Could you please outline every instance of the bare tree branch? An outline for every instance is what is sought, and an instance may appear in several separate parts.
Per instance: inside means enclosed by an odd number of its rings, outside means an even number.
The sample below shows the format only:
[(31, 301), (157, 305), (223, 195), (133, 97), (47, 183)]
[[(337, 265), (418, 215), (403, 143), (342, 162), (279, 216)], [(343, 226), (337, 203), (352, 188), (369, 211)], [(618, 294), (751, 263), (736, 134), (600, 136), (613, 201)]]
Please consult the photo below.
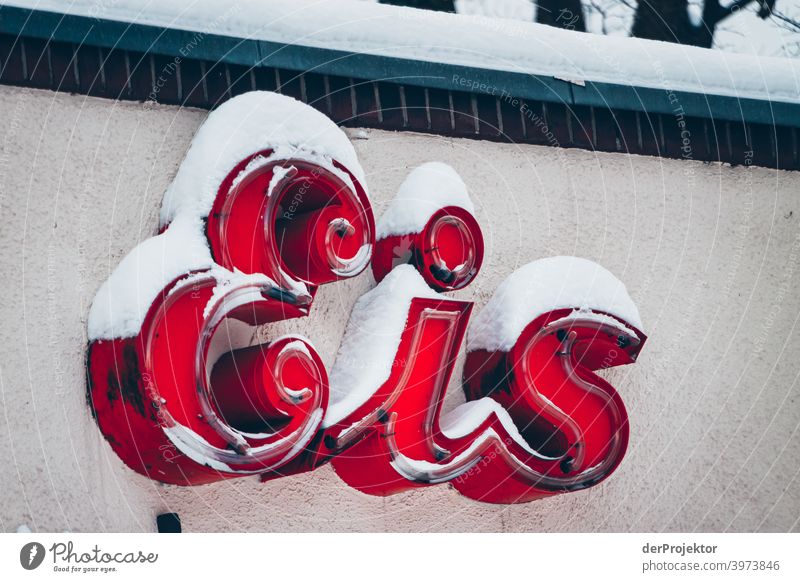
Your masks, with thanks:
[(800, 32), (800, 23), (796, 20), (791, 18), (784, 14), (773, 9), (771, 13), (772, 18), (779, 21), (779, 26), (793, 32)]

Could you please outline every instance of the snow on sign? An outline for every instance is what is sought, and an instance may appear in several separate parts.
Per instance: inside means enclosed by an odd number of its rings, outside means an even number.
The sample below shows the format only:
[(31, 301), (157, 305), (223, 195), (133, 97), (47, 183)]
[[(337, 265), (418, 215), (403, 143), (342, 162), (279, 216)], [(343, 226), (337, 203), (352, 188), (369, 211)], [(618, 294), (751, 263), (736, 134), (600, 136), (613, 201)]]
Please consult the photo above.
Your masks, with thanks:
[[(634, 362), (644, 342), (639, 315), (623, 284), (602, 267), (584, 259), (557, 257), (535, 261), (512, 273), (470, 325), (472, 304), (439, 293), (465, 287), (480, 273), (484, 243), (465, 184), (453, 169), (442, 163), (425, 164), (411, 173), (376, 228), (361, 167), (347, 138), (326, 116), (288, 97), (255, 91), (234, 98), (212, 112), (198, 132), (163, 201), (160, 234), (140, 244), (126, 256), (98, 292), (89, 314), (88, 389), (93, 415), (113, 450), (135, 471), (159, 481), (188, 486), (257, 473), (264, 481), (310, 470), (329, 462), (347, 484), (369, 494), (386, 495), (446, 481), (468, 498), (495, 503), (515, 503), (592, 486), (613, 473), (628, 446), (628, 422), (624, 405), (614, 388), (592, 371)], [(356, 302), (330, 375), (308, 338), (285, 335), (265, 344), (251, 345), (252, 327), (309, 315), (318, 287), (360, 274), (371, 262), (377, 285)], [(441, 415), (442, 400), (465, 334), (468, 347), (462, 382), (468, 402)]]

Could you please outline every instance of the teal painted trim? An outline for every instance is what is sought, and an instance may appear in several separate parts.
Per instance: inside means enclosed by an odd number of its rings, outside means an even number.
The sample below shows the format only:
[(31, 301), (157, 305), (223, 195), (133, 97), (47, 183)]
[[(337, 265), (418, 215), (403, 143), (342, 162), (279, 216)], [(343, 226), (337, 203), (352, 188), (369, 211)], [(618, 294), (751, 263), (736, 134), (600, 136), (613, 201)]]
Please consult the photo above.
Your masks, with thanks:
[(625, 110), (639, 111), (656, 114), (668, 114), (717, 120), (766, 124), (779, 126), (800, 127), (800, 101), (796, 104), (784, 102), (695, 93), (651, 88), (587, 82), (585, 87), (573, 86), (574, 104)]

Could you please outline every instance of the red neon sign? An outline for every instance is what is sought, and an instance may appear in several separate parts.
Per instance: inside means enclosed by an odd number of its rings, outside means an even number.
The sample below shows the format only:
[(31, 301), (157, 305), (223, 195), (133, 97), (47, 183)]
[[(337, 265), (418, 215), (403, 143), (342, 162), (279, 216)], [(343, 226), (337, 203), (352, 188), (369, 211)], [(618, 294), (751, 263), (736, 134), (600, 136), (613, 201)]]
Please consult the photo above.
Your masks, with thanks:
[(372, 271), (376, 281), (380, 281), (394, 268), (403, 264), (413, 264), (430, 287), (438, 291), (450, 291), (464, 288), (475, 278), (482, 264), (484, 251), (483, 239), (466, 186), (453, 169), (443, 163), (426, 163), (415, 169), (404, 182), (378, 225), (378, 235), (372, 262)]
[[(101, 291), (92, 308), (88, 360), (89, 396), (98, 425), (116, 453), (135, 471), (162, 482), (191, 485), (256, 473), (266, 480), (313, 469), (330, 461), (343, 481), (368, 494), (387, 495), (422, 486), (448, 482), (466, 496), (486, 502), (513, 503), (592, 486), (610, 475), (622, 460), (628, 440), (627, 414), (620, 396), (594, 371), (635, 361), (645, 339), (634, 306), (617, 280), (599, 266), (575, 258), (534, 262), (511, 276), (471, 325), (472, 304), (436, 293), (466, 287), (477, 275), (483, 259), (483, 239), (464, 185), (450, 168), (433, 165), (414, 171), (398, 195), (397, 209), (408, 205), (408, 191), (418, 192), (426, 173), (440, 172), (446, 179), (434, 183), (446, 194), (409, 219), (386, 214), (376, 230), (361, 171), (337, 158), (315, 152), (312, 143), (293, 149), (261, 142), (227, 171), (208, 206), (185, 204), (170, 217), (163, 232), (127, 257)], [(317, 287), (359, 274), (371, 260), (378, 286), (358, 300), (330, 375), (308, 339), (289, 335), (257, 346), (241, 338), (243, 328), (309, 315)], [(121, 326), (103, 325), (105, 307), (112, 304), (133, 263), (146, 270), (156, 255), (166, 262), (142, 313)], [(463, 382), (467, 403), (442, 416), (442, 400), (465, 335), (469, 336)], [(230, 101), (208, 118), (234, 117), (236, 101), (259, 100), (274, 109), (305, 107), (273, 94), (250, 94)], [(539, 303), (524, 295), (537, 285), (514, 286), (514, 278), (531, 273), (545, 291), (565, 287), (561, 299)], [(165, 258), (173, 253), (190, 258), (175, 266)], [(606, 279), (603, 293), (591, 295), (591, 285)]]

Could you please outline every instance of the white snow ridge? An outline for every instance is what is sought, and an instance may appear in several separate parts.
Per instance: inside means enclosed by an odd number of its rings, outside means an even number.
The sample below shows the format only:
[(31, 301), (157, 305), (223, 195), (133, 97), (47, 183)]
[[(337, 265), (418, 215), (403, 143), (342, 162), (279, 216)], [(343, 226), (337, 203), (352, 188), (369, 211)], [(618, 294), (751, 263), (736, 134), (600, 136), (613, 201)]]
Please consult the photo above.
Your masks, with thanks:
[(518, 269), (502, 282), (489, 302), (472, 321), (467, 335), (467, 350), (510, 351), (527, 325), (539, 316), (555, 309), (573, 308), (585, 311), (600, 311), (617, 317), (640, 330), (643, 328), (639, 313), (624, 284), (605, 268), (587, 259), (565, 256), (557, 256), (534, 261)]

